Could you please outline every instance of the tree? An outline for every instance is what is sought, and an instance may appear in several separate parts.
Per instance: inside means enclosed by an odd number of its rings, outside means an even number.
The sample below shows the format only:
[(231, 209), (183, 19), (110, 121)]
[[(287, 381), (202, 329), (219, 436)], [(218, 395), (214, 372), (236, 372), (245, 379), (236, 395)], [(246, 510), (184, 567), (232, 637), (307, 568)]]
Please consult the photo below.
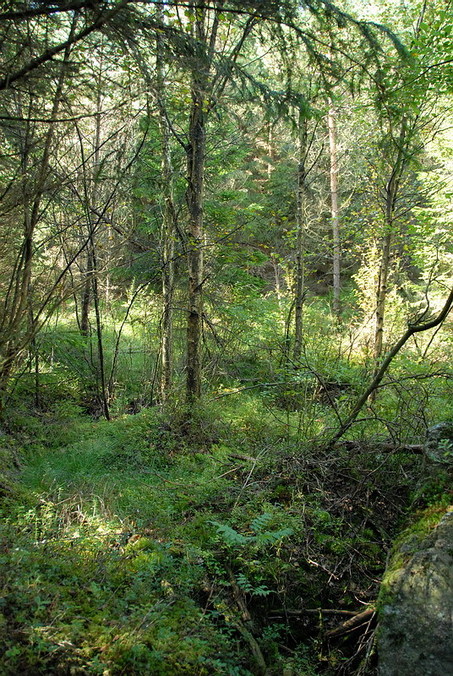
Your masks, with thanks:
[(340, 270), (341, 258), (340, 235), (339, 206), (338, 201), (338, 162), (337, 143), (336, 112), (331, 98), (329, 98), (329, 108), (327, 117), (329, 137), (330, 177), (331, 220), (332, 224), (333, 252), (333, 312), (338, 319), (341, 311), (340, 300)]
[(165, 65), (164, 56), (164, 46), (162, 42), (162, 36), (158, 34), (156, 49), (156, 93), (162, 149), (161, 167), (162, 171), (162, 188), (163, 202), (161, 236), (160, 241), (162, 272), (162, 285), (163, 307), (161, 325), (161, 366), (160, 389), (161, 400), (165, 403), (172, 386), (173, 372), (173, 303), (175, 279), (175, 239), (177, 235), (176, 222), (176, 214), (173, 190), (173, 169), (171, 143), (171, 130), (168, 118), (168, 106), (166, 100), (166, 87), (164, 69)]
[[(188, 36), (189, 40), (184, 43), (187, 74), (189, 79), (190, 105), (188, 116), (186, 138), (182, 142), (186, 157), (187, 179), (186, 199), (187, 209), (187, 226), (185, 240), (188, 273), (187, 342), (187, 399), (190, 404), (201, 395), (201, 344), (202, 340), (204, 271), (203, 252), (206, 244), (203, 218), (204, 200), (204, 180), (206, 156), (206, 125), (210, 114), (216, 106), (231, 76), (232, 69), (255, 20), (247, 16), (241, 26), (231, 15), (223, 16), (224, 2), (215, 2), (212, 8), (202, 7), (185, 10), (175, 3), (173, 17), (169, 24)], [(172, 258), (171, 247), (172, 233), (167, 229), (163, 238), (163, 246), (168, 247), (164, 269), (168, 272), (168, 261)], [(164, 110), (161, 97), (160, 111), (161, 129), (165, 138), (168, 134), (168, 110)], [(166, 171), (170, 172), (167, 146), (167, 161)], [(169, 341), (163, 353), (168, 354)], [(168, 212), (166, 218), (175, 218)], [(162, 80), (158, 89), (162, 92)], [(169, 286), (169, 279), (164, 283)]]
[[(45, 113), (48, 117), (47, 129), (42, 135), (39, 123), (32, 120), (35, 114), (40, 117), (42, 109), (36, 107), (36, 95), (32, 83), (28, 83), (22, 90), (8, 96), (6, 105), (14, 106), (20, 115), (10, 116), (11, 123), (8, 143), (11, 154), (17, 158), (15, 171), (20, 178), (9, 182), (4, 189), (4, 195), (9, 195), (11, 201), (5, 212), (22, 220), (22, 229), (18, 236), (18, 241), (5, 241), (9, 249), (8, 279), (3, 280), (4, 294), (0, 320), (0, 401), (4, 399), (9, 378), (17, 361), (31, 342), (42, 324), (43, 318), (55, 299), (52, 295), (44, 294), (44, 298), (36, 299), (35, 295), (36, 280), (33, 280), (34, 266), (40, 246), (37, 240), (38, 230), (46, 210), (45, 202), (51, 176), (51, 158), (58, 143), (56, 124), (62, 105), (64, 89), (67, 83), (72, 46), (77, 22), (75, 18), (70, 23), (69, 35), (62, 59), (57, 68), (53, 90), (45, 94), (52, 96), (50, 111)], [(19, 185), (23, 194), (19, 200), (16, 190)], [(38, 105), (45, 106), (41, 98)], [(57, 276), (56, 284), (62, 279)]]
[[(439, 326), (445, 321), (453, 305), (453, 289), (451, 289), (449, 294), (444, 303), (443, 307), (437, 315), (423, 322), (423, 315), (421, 317), (422, 321), (417, 321), (409, 323), (406, 331), (387, 353), (375, 373), (371, 382), (365, 390), (359, 397), (345, 421), (341, 422), (340, 428), (328, 444), (331, 446), (344, 436), (357, 419), (360, 412), (367, 401), (379, 387), (385, 375), (393, 360), (411, 337), (419, 333), (427, 331)], [(427, 314), (428, 309), (423, 314)]]

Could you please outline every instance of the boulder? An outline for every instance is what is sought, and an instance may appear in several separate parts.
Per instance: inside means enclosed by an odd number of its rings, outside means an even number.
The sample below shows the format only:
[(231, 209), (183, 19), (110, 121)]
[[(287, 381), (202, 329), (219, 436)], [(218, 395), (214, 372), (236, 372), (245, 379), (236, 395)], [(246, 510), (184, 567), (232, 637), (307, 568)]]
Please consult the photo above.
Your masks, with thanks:
[(379, 627), (377, 635), (378, 669), (379, 676), (446, 676), (453, 673), (453, 506), (441, 519), (437, 526), (427, 534), (421, 535), (415, 530), (408, 531), (397, 541), (382, 583), (378, 607)]
[(430, 461), (447, 465), (453, 465), (453, 421), (447, 421), (436, 424), (428, 429), (424, 449), (425, 455)]

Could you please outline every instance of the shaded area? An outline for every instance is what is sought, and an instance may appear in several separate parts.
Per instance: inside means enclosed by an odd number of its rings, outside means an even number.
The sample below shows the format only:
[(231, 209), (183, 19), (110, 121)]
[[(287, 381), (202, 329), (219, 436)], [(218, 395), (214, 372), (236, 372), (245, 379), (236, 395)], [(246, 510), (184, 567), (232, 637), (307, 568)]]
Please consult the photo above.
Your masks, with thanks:
[(412, 529), (401, 537), (395, 549), (382, 585), (380, 610), (380, 627), (378, 635), (379, 676), (442, 676), (453, 672), (453, 512), (451, 507), (431, 533), (423, 538)]

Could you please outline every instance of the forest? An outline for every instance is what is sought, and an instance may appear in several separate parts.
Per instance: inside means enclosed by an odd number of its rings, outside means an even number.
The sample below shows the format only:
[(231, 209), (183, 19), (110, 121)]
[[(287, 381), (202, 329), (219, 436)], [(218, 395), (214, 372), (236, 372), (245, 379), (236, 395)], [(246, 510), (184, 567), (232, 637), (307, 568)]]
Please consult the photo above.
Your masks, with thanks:
[[(403, 676), (407, 672), (380, 668), (379, 635), (384, 597), (382, 581), (396, 540), (407, 531), (414, 542), (432, 532), (452, 503), (453, 433), (452, 363), (453, 247), (453, 3), (447, 0), (0, 0), (0, 675), (319, 676)], [(450, 424), (434, 462), (425, 451), (430, 429)]]

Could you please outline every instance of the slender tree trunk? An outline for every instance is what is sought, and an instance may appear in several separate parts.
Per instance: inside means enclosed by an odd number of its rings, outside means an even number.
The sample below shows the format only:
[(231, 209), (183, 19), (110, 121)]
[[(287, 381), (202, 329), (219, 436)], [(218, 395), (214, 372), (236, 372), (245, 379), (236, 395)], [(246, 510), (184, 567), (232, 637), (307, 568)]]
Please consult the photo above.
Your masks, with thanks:
[(267, 175), (268, 181), (271, 177), (273, 167), (272, 163), (273, 155), (273, 134), (271, 121), (269, 121), (267, 125), (267, 152), (268, 156), (267, 167)]
[(89, 333), (89, 314), (91, 302), (92, 274), (93, 276), (93, 257), (91, 243), (91, 241), (87, 247), (87, 252), (86, 256), (87, 260), (85, 274), (85, 278), (83, 286), (81, 305), (80, 322), (80, 331), (83, 336), (87, 337)]
[(109, 401), (108, 403), (109, 395), (106, 380), (106, 374), (104, 352), (102, 325), (100, 309), (97, 270), (97, 261), (95, 252), (94, 243), (92, 243), (93, 259), (93, 269), (92, 282), (93, 300), (96, 322), (96, 330), (98, 354), (100, 380), (102, 409), (106, 420), (110, 420)]
[(338, 319), (341, 313), (340, 300), (340, 272), (341, 260), (340, 237), (339, 207), (338, 204), (338, 167), (337, 144), (336, 113), (331, 100), (329, 99), (328, 123), (329, 137), (330, 171), (331, 220), (332, 224), (333, 252), (333, 312)]
[[(96, 397), (100, 398), (103, 413), (106, 419), (110, 421), (109, 400), (110, 395), (109, 386), (113, 381), (113, 373), (107, 383), (103, 338), (103, 334), (99, 288), (99, 269), (97, 255), (96, 228), (97, 219), (96, 215), (99, 196), (99, 173), (101, 165), (102, 123), (103, 108), (102, 103), (103, 65), (103, 45), (101, 45), (100, 57), (98, 63), (96, 98), (94, 119), (93, 152), (91, 165), (85, 159), (83, 137), (78, 129), (82, 157), (83, 177), (84, 203), (87, 225), (87, 255), (86, 276), (83, 287), (80, 330), (83, 335), (89, 335), (89, 315), (91, 303), (93, 305), (96, 328), (97, 362), (92, 365), (96, 372)], [(92, 351), (91, 340), (89, 346)]]
[(203, 317), (203, 279), (204, 263), (203, 256), (204, 234), (203, 213), (204, 181), (206, 142), (206, 120), (209, 103), (208, 94), (212, 85), (210, 78), (210, 67), (214, 52), (219, 19), (217, 11), (214, 15), (209, 38), (205, 24), (208, 18), (206, 9), (197, 8), (194, 28), (196, 39), (200, 48), (196, 65), (192, 70), (191, 91), (191, 105), (188, 135), (188, 142), (186, 146), (187, 166), (187, 184), (186, 199), (188, 207), (187, 249), (188, 265), (188, 313), (187, 336), (187, 364), (186, 397), (189, 406), (201, 395), (201, 356)]
[[(223, 5), (223, 0), (216, 0), (212, 5), (212, 11), (203, 5), (196, 5), (194, 10), (195, 18), (193, 28), (196, 45), (192, 56), (191, 75), (191, 104), (188, 134), (188, 141), (185, 147), (187, 160), (187, 182), (186, 199), (188, 208), (187, 247), (188, 271), (188, 303), (186, 399), (189, 406), (201, 395), (201, 353), (203, 314), (203, 286), (204, 278), (203, 249), (205, 242), (203, 222), (203, 203), (206, 138), (206, 120), (215, 103), (221, 96), (227, 83), (231, 77), (230, 73), (211, 73)], [(229, 52), (229, 62), (235, 62), (255, 20), (251, 17), (246, 21), (236, 45)]]
[(280, 273), (278, 258), (277, 256), (271, 255), (271, 261), (274, 273), (274, 281), (278, 304), (279, 309), (281, 309), (282, 293), (282, 289)]
[(295, 308), (295, 334), (293, 355), (294, 361), (298, 361), (301, 356), (303, 336), (303, 307), (305, 296), (305, 244), (306, 214), (305, 201), (307, 168), (306, 167), (307, 145), (307, 127), (306, 122), (300, 114), (299, 123), (299, 159), (297, 175), (297, 224), (295, 286), (294, 302)]
[[(172, 169), (170, 156), (169, 152), (164, 154), (162, 164), (162, 173), (166, 183), (168, 192), (165, 196), (161, 238), (162, 258), (162, 265), (163, 269), (162, 278), (163, 310), (162, 316), (161, 339), (161, 397), (164, 402), (172, 386), (173, 366), (173, 306), (174, 284), (174, 253), (175, 231), (174, 224), (175, 214), (171, 183), (172, 179)], [(168, 135), (163, 143), (168, 144)]]
[(382, 250), (378, 276), (376, 299), (375, 333), (374, 342), (374, 350), (375, 368), (378, 369), (383, 350), (384, 327), (385, 317), (385, 312), (388, 289), (388, 280), (391, 256), (390, 257), (392, 239), (391, 222), (386, 225), (386, 232), (383, 238), (382, 245)]
[[(97, 76), (96, 107), (95, 116), (94, 147), (93, 160), (90, 179), (84, 175), (85, 187), (85, 198), (88, 206), (87, 213), (89, 236), (89, 243), (87, 247), (86, 260), (85, 279), (82, 289), (80, 330), (83, 336), (88, 336), (89, 330), (89, 314), (91, 305), (93, 288), (93, 278), (95, 267), (95, 240), (93, 218), (93, 210), (96, 206), (97, 196), (97, 174), (99, 170), (100, 158), (101, 127), (102, 109), (102, 96), (101, 92), (102, 76), (102, 45), (101, 47), (99, 69)], [(88, 191), (87, 180), (91, 180), (91, 187)]]
[(374, 346), (375, 374), (379, 370), (381, 358), (383, 353), (384, 343), (385, 313), (388, 291), (388, 287), (391, 259), (391, 252), (396, 216), (396, 203), (401, 181), (405, 166), (406, 157), (405, 156), (406, 126), (403, 120), (401, 126), (392, 171), (385, 187), (384, 224), (384, 229), (376, 295), (376, 313)]
[(189, 214), (187, 246), (188, 250), (188, 314), (187, 337), (187, 379), (186, 388), (187, 399), (190, 404), (201, 395), (201, 355), (203, 300), (202, 290), (203, 280), (203, 203), (205, 148), (206, 140), (205, 136), (204, 87), (198, 76), (194, 75), (192, 83), (192, 105), (189, 130), (189, 141), (187, 149), (188, 186), (186, 196)]
[(173, 172), (170, 141), (171, 133), (167, 117), (165, 89), (164, 62), (162, 37), (158, 36), (157, 41), (156, 80), (157, 100), (161, 138), (162, 160), (161, 160), (163, 204), (161, 232), (162, 282), (163, 308), (161, 326), (161, 347), (160, 352), (161, 358), (160, 391), (161, 401), (165, 402), (172, 386), (173, 368), (173, 306), (174, 284), (174, 248), (176, 229), (176, 217), (173, 194)]
[(382, 239), (382, 245), (376, 293), (376, 306), (375, 327), (374, 348), (375, 370), (379, 369), (380, 362), (383, 351), (384, 341), (385, 312), (388, 293), (388, 287), (391, 259), (391, 248), (393, 237), (395, 210), (395, 202), (399, 185), (400, 173), (399, 163), (397, 166), (398, 170), (393, 172), (386, 186), (386, 194), (384, 221), (384, 233)]
[(99, 173), (101, 165), (101, 158), (100, 153), (102, 137), (102, 94), (103, 72), (103, 43), (101, 46), (96, 98), (95, 130), (92, 175), (92, 186), (89, 197), (89, 220), (90, 236), (89, 249), (91, 253), (92, 271), (91, 279), (92, 283), (92, 295), (95, 314), (100, 385), (103, 412), (106, 419), (110, 421), (109, 400), (110, 394), (107, 387), (101, 315), (99, 291), (99, 268), (97, 258), (95, 235), (95, 224), (93, 217), (97, 206), (99, 195)]

